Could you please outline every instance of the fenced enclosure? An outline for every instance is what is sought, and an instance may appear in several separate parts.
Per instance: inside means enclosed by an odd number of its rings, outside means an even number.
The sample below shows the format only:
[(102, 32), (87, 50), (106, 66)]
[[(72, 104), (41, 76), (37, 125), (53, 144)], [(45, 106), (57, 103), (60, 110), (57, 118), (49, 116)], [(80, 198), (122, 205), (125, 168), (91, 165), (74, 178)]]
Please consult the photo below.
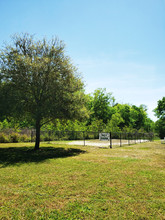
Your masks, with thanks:
[[(120, 146), (134, 144), (148, 141), (152, 141), (154, 137), (154, 133), (142, 133), (136, 132), (132, 133), (122, 132), (107, 132), (83, 131), (63, 131), (47, 130), (45, 131), (41, 131), (40, 137), (40, 141), (42, 142), (59, 141), (74, 141), (76, 142), (71, 142), (71, 144), (83, 145), (108, 146), (111, 148), (116, 145)], [(0, 141), (1, 143), (10, 142), (34, 142), (35, 140), (36, 133), (35, 129), (25, 129), (17, 131), (15, 131), (11, 129), (7, 129), (0, 132)], [(101, 136), (102, 134), (103, 138), (101, 140)]]
[[(70, 143), (71, 144), (83, 145), (106, 146), (104, 145), (111, 147), (117, 145), (119, 146), (128, 145), (145, 142), (148, 141), (152, 141), (154, 137), (154, 133), (142, 133), (136, 132), (132, 133), (120, 132), (104, 132), (84, 131), (41, 131), (41, 138), (40, 136), (41, 141), (55, 141), (66, 140), (75, 141)], [(100, 139), (100, 134), (105, 134), (109, 137), (102, 140)], [(32, 141), (35, 141), (35, 130), (33, 130), (32, 133)]]

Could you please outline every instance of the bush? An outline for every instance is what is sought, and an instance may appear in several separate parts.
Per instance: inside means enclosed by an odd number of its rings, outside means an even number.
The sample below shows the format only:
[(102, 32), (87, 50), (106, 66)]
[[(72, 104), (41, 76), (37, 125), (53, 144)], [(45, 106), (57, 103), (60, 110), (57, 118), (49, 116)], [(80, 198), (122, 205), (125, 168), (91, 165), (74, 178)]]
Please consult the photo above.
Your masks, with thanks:
[(9, 140), (8, 136), (3, 133), (0, 133), (0, 143), (9, 143)]
[(29, 137), (25, 134), (21, 135), (20, 136), (19, 141), (24, 142), (30, 142), (31, 141), (31, 137)]
[(20, 140), (20, 135), (17, 133), (14, 133), (10, 134), (10, 141), (13, 143), (18, 143)]
[(44, 141), (51, 141), (52, 139), (53, 138), (49, 137), (49, 134), (46, 134), (44, 137)]
[(43, 142), (44, 140), (44, 136), (42, 135), (40, 135), (40, 141)]
[(153, 141), (154, 140), (161, 140), (161, 139), (158, 135), (154, 135)]

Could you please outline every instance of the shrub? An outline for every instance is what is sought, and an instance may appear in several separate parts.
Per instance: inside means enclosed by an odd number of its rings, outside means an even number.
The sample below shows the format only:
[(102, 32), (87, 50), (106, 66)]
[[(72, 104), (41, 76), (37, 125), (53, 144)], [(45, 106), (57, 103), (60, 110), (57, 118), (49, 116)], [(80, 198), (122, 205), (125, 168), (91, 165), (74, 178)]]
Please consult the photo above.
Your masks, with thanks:
[(10, 134), (10, 141), (13, 143), (18, 143), (20, 139), (20, 135), (17, 133), (14, 133)]
[(40, 135), (40, 141), (43, 142), (44, 140), (44, 136), (42, 135)]
[(8, 136), (3, 133), (0, 133), (0, 143), (8, 143), (9, 141), (9, 140)]
[(24, 142), (30, 142), (31, 141), (31, 137), (29, 137), (25, 134), (21, 135), (20, 136), (19, 141)]
[(43, 136), (44, 141), (50, 141), (50, 138), (48, 134), (47, 134)]

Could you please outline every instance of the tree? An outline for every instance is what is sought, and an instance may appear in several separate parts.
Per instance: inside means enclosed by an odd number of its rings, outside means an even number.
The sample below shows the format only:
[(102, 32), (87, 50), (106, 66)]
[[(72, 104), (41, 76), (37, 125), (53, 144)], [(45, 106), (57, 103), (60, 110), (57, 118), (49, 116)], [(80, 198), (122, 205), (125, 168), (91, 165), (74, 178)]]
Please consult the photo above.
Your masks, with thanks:
[(156, 121), (156, 130), (159, 134), (160, 138), (163, 138), (165, 135), (165, 97), (163, 97), (161, 101), (160, 99), (158, 102), (157, 108), (154, 109), (155, 114), (159, 119), (160, 120)]
[(93, 96), (90, 96), (88, 104), (88, 109), (89, 109), (91, 113), (90, 117), (89, 124), (94, 120), (102, 120), (105, 124), (111, 117), (112, 113), (111, 111), (113, 110), (112, 106), (114, 105), (115, 100), (111, 93), (106, 93), (106, 89), (96, 89), (93, 94)]
[(130, 121), (133, 128), (138, 130), (142, 128), (144, 128), (146, 117), (147, 119), (146, 107), (145, 105), (141, 105), (138, 107), (134, 105), (132, 105), (130, 115)]
[(157, 134), (158, 134), (161, 139), (163, 139), (165, 136), (165, 120), (164, 120), (161, 118), (155, 122), (155, 129)]
[(145, 131), (150, 132), (154, 132), (155, 126), (154, 120), (153, 122), (150, 118), (146, 118), (145, 120), (144, 129)]
[(122, 118), (120, 113), (117, 112), (113, 114), (111, 118), (108, 122), (106, 128), (107, 133), (109, 131), (115, 132), (119, 132), (121, 131), (120, 126), (121, 123), (125, 123), (124, 122), (123, 118)]
[[(71, 119), (78, 118), (85, 115), (84, 98), (84, 85), (79, 74), (78, 74), (77, 70), (72, 64), (68, 56), (64, 55), (64, 43), (55, 38), (48, 42), (46, 39), (35, 41), (33, 36), (26, 34), (21, 35), (15, 35), (12, 39), (12, 45), (5, 46), (3, 50), (1, 50), (0, 57), (0, 95), (7, 101), (0, 104), (1, 109), (7, 109), (10, 102), (10, 114), (13, 117), (25, 118), (33, 122), (36, 129), (36, 134), (35, 149), (39, 149), (40, 139), (40, 129), (42, 125), (53, 119), (59, 118), (60, 119)], [(7, 89), (8, 94), (4, 93)]]
[(131, 106), (127, 104), (117, 104), (114, 106), (115, 112), (120, 114), (120, 117), (124, 120), (121, 120), (120, 124), (118, 124), (121, 130), (122, 129), (125, 127), (129, 127), (130, 125), (130, 118)]
[(158, 102), (157, 108), (154, 109), (155, 115), (159, 118), (163, 119), (164, 118), (165, 120), (165, 97), (163, 97), (161, 101), (160, 99)]

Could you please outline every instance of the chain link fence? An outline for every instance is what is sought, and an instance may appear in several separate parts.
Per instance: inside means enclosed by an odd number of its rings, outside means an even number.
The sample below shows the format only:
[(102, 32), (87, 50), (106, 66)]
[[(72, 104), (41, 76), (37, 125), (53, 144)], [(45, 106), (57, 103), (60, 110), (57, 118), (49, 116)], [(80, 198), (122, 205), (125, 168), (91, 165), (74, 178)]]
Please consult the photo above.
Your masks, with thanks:
[[(90, 140), (107, 141), (108, 141), (110, 148), (112, 148), (112, 146), (118, 144), (116, 145), (122, 146), (126, 144), (130, 145), (147, 141), (152, 141), (154, 137), (154, 133), (147, 133), (133, 132), (135, 133), (128, 132), (130, 133), (124, 132), (106, 132), (82, 131), (63, 131), (47, 130), (45, 131), (41, 131), (40, 137), (40, 141), (43, 142), (57, 141), (68, 140), (81, 140), (83, 145), (86, 145), (86, 141)], [(36, 133), (35, 129), (24, 129), (16, 131), (12, 129), (5, 129), (7, 130), (0, 131), (0, 143), (11, 142), (35, 142)]]

